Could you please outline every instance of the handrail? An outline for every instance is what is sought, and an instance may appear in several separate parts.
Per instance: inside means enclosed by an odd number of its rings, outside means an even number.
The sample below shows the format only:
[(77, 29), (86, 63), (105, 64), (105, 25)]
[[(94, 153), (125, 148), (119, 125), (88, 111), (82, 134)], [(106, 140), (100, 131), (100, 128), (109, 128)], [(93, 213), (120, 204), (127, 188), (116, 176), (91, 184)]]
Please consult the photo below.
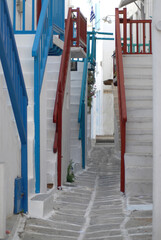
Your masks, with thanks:
[[(58, 189), (61, 188), (61, 173), (62, 143), (62, 112), (64, 95), (66, 83), (67, 74), (68, 70), (68, 66), (70, 58), (70, 47), (73, 46), (80, 46), (86, 49), (86, 40), (83, 40), (83, 45), (80, 38), (81, 37), (76, 38), (78, 39), (73, 39), (73, 25), (77, 23), (77, 36), (81, 36), (80, 35), (80, 28), (86, 28), (86, 25), (83, 24), (83, 27), (80, 23), (80, 18), (79, 20), (80, 14), (80, 10), (78, 9), (74, 10), (74, 9), (69, 8), (68, 15), (66, 22), (65, 35), (64, 47), (60, 66), (59, 76), (56, 95), (55, 102), (53, 117), (53, 122), (56, 123), (56, 129), (54, 143), (53, 150), (55, 154), (58, 150), (58, 162), (57, 160), (58, 167), (57, 165), (58, 173), (58, 179), (57, 184)], [(75, 12), (78, 14), (74, 18), (74, 22), (73, 19), (73, 14), (71, 14)], [(73, 44), (76, 40), (76, 45)], [(84, 32), (87, 30), (83, 30)]]
[[(127, 12), (125, 7), (123, 10), (119, 12), (119, 14), (123, 14), (123, 18), (119, 18), (119, 23), (123, 25), (123, 37), (122, 39), (123, 41), (122, 46), (123, 44), (122, 51), (123, 49), (123, 54), (152, 54), (152, 31), (151, 27), (152, 23), (152, 20), (135, 20), (127, 19)], [(127, 45), (127, 41), (130, 41), (129, 45), (128, 43)], [(129, 26), (129, 31), (127, 31), (128, 29)]]
[(118, 89), (119, 103), (120, 123), (121, 143), (121, 184), (120, 188), (123, 193), (125, 190), (125, 167), (124, 158), (126, 142), (126, 126), (127, 118), (126, 103), (125, 92), (124, 81), (123, 62), (122, 54), (121, 39), (120, 27), (119, 14), (119, 10), (117, 9), (115, 9), (115, 20), (116, 28), (115, 26), (116, 36), (116, 42), (115, 40), (116, 48), (116, 61), (117, 81)]
[(40, 139), (40, 96), (44, 73), (49, 49), (52, 45), (53, 27), (52, 10), (53, 12), (53, 1), (51, 0), (44, 0), (42, 5), (42, 9), (40, 15), (36, 34), (32, 50), (32, 55), (34, 58), (34, 110), (35, 132), (35, 163), (36, 185), (36, 193), (40, 193), (40, 143), (39, 145)]
[(25, 85), (21, 67), (17, 49), (15, 40), (13, 32), (12, 24), (10, 18), (7, 2), (3, 0), (0, 0), (0, 14), (1, 18), (0, 31), (0, 45), (1, 47), (0, 56), (3, 69), (8, 90), (15, 119), (21, 143), (21, 175), (23, 179), (23, 188), (24, 192), (23, 203), (23, 208), (24, 212), (27, 212), (28, 206), (28, 199), (27, 166), (27, 111), (28, 99)]

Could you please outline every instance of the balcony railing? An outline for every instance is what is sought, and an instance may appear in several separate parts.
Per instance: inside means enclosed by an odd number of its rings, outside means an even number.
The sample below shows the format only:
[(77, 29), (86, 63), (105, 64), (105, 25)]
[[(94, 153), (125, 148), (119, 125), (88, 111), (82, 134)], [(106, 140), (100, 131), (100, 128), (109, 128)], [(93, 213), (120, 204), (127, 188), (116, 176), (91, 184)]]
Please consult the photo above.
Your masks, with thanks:
[(119, 11), (119, 15), (123, 15), (123, 17), (121, 19), (119, 16), (120, 29), (122, 30), (121, 32), (122, 46), (123, 54), (152, 54), (152, 32), (151, 28), (152, 20), (135, 20), (127, 19), (127, 11), (125, 7), (122, 11)]

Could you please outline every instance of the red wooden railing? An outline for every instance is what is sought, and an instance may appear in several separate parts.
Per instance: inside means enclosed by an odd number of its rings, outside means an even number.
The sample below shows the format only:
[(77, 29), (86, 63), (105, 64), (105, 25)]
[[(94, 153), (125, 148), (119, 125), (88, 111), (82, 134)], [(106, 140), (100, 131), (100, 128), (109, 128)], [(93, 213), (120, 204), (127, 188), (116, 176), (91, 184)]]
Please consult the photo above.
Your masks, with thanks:
[[(67, 76), (68, 68), (70, 57), (70, 48), (71, 46), (75, 47), (80, 46), (86, 50), (86, 38), (84, 34), (85, 34), (87, 28), (87, 24), (79, 9), (73, 9), (69, 8), (68, 17), (66, 21), (65, 36), (64, 47), (62, 56), (61, 61), (59, 75), (57, 89), (55, 103), (53, 117), (53, 122), (56, 123), (56, 127), (54, 144), (53, 149), (54, 153), (58, 152), (57, 165), (57, 186), (59, 190), (61, 187), (61, 169), (62, 147), (62, 114), (63, 102)], [(73, 28), (76, 27), (76, 33), (77, 39), (73, 38)], [(75, 23), (75, 26), (72, 25)]]
[(72, 39), (73, 45), (73, 46), (78, 47), (82, 47), (86, 53), (87, 39), (87, 33), (86, 20), (82, 14), (81, 13), (79, 9), (79, 8), (75, 9), (72, 9), (72, 11), (73, 19), (72, 17), (73, 25), (74, 29), (76, 29), (76, 37), (74, 33)]
[(116, 47), (116, 64), (117, 80), (118, 90), (119, 106), (120, 120), (120, 124), (121, 144), (121, 174), (120, 179), (121, 177), (121, 183), (120, 188), (123, 193), (125, 190), (125, 171), (124, 158), (126, 142), (126, 122), (127, 120), (126, 103), (125, 93), (124, 80), (123, 61), (122, 54), (121, 40), (120, 25), (119, 14), (123, 14), (123, 11), (119, 11), (117, 8), (115, 11), (115, 24), (116, 24), (115, 28), (116, 34), (115, 39), (117, 40), (115, 41)]
[(122, 11), (119, 11), (120, 14), (123, 14), (123, 18), (121, 18), (119, 19), (120, 25), (123, 25), (123, 30), (122, 37), (123, 41), (122, 43), (123, 47), (122, 49), (124, 54), (152, 54), (152, 29), (151, 31), (152, 20), (135, 20), (127, 19), (127, 11), (125, 7)]

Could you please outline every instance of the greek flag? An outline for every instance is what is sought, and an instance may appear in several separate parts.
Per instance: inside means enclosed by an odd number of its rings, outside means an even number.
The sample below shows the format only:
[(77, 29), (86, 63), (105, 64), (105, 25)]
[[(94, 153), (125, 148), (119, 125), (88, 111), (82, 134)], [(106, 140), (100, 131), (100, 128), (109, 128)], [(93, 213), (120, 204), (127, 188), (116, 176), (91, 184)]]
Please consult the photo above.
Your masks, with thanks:
[(90, 21), (91, 23), (95, 17), (95, 15), (93, 9), (93, 5), (91, 8)]

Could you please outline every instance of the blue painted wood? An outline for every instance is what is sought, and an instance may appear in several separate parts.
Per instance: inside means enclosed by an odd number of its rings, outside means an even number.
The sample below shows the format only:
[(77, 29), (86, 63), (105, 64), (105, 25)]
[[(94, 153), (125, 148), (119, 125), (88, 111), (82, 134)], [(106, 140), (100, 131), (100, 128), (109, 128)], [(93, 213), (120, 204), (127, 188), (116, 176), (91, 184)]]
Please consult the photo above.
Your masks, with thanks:
[(40, 14), (39, 21), (35, 38), (32, 50), (32, 55), (34, 58), (34, 110), (35, 132), (35, 178), (36, 176), (35, 189), (36, 193), (40, 193), (40, 97), (41, 89), (43, 81), (44, 73), (47, 59), (48, 53), (52, 43), (53, 29), (53, 4), (52, 0), (45, 0), (42, 4), (42, 9)]
[(59, 35), (60, 35), (60, 39), (64, 40), (64, 27), (65, 21), (64, 23), (65, 15), (65, 0), (53, 0), (53, 18), (54, 30), (54, 34)]
[(14, 214), (17, 214), (21, 212), (22, 211), (23, 211), (22, 199), (23, 197), (23, 185), (22, 178), (16, 178), (15, 181), (14, 196)]
[[(27, 111), (28, 99), (25, 85), (22, 72), (15, 40), (9, 13), (7, 2), (3, 0), (0, 0), (0, 14), (1, 18), (0, 27), (0, 47), (1, 45), (0, 57), (7, 86), (15, 119), (21, 143), (21, 168), (22, 186), (24, 190), (24, 194), (22, 198), (21, 207), (26, 213), (28, 209), (28, 192), (27, 169)], [(15, 192), (20, 188), (19, 184), (15, 185)], [(14, 203), (19, 205), (19, 200)], [(15, 210), (19, 208), (18, 206), (15, 206)], [(17, 185), (17, 190), (16, 188)]]
[(85, 169), (85, 161), (86, 163), (85, 154), (86, 143), (85, 130), (85, 103), (83, 100), (82, 105), (82, 123), (81, 134), (81, 138), (82, 142), (81, 140), (82, 146), (82, 168)]

